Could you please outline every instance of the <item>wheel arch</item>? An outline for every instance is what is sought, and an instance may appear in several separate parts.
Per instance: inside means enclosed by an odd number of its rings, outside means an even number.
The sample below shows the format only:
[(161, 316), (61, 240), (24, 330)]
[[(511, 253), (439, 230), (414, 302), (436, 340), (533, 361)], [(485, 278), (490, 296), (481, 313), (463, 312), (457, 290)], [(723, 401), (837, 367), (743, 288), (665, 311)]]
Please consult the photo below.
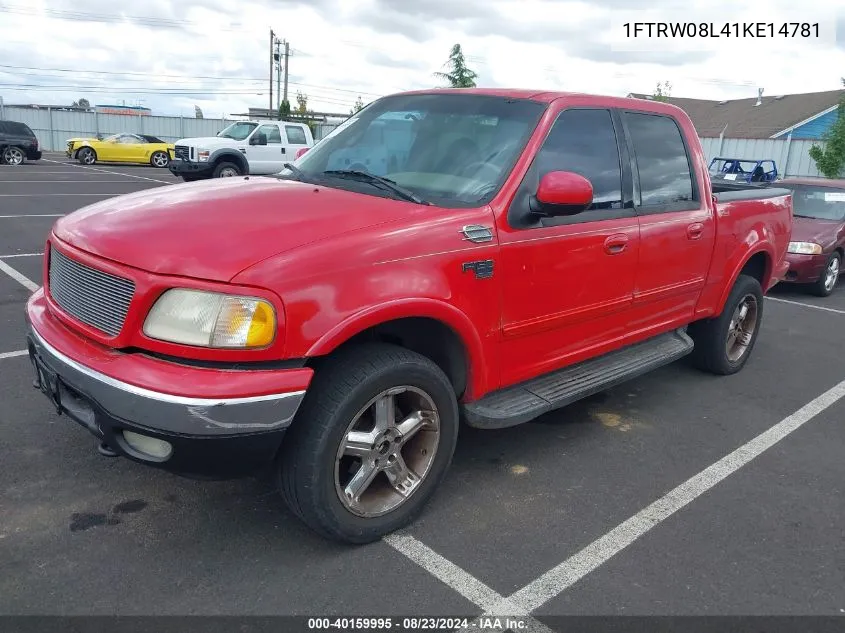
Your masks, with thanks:
[(478, 333), (467, 316), (452, 306), (435, 300), (394, 303), (362, 312), (341, 323), (312, 345), (306, 354), (312, 367), (318, 365), (338, 350), (352, 345), (376, 341), (392, 343), (426, 356), (441, 368), (453, 384), (458, 398), (485, 390), (482, 380), (485, 359), (482, 343)]
[(716, 314), (720, 314), (724, 308), (726, 302), (739, 276), (745, 274), (754, 278), (759, 282), (764, 293), (765, 293), (770, 282), (773, 271), (773, 259), (771, 254), (764, 244), (759, 246), (761, 247), (752, 251), (743, 259), (739, 263), (732, 272), (728, 282), (722, 290)]
[(224, 150), (219, 153), (214, 155), (211, 161), (212, 169), (216, 167), (221, 162), (227, 161), (235, 163), (242, 171), (242, 175), (249, 175), (249, 163), (245, 156), (241, 153), (234, 150)]

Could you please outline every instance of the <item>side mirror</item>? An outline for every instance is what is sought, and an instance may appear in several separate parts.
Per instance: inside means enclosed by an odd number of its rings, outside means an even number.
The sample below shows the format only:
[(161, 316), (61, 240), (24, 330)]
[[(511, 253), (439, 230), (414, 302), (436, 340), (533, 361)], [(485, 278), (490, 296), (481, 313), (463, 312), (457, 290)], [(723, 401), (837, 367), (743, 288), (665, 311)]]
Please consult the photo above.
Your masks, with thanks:
[(307, 148), (301, 148), (297, 151), (295, 155), (295, 159), (297, 159), (309, 151), (310, 148), (305, 147)]
[(537, 192), (531, 204), (532, 212), (542, 216), (559, 216), (572, 215), (582, 212), (588, 208), (593, 202), (593, 189), (589, 180), (582, 176), (573, 172), (559, 171), (554, 171), (546, 174), (541, 178)]
[(250, 138), (249, 145), (267, 145), (267, 138), (265, 134), (261, 133), (257, 133)]

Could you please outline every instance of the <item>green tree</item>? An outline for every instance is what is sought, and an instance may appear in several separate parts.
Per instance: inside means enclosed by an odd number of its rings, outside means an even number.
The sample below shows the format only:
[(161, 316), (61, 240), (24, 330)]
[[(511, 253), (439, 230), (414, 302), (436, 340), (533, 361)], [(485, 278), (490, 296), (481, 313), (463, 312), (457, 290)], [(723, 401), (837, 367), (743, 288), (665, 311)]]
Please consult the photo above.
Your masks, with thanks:
[(72, 103), (72, 107), (86, 108), (86, 109), (90, 107), (90, 103), (87, 99), (83, 98), (79, 98), (81, 99), (77, 100)]
[[(837, 118), (831, 127), (821, 138), (826, 143), (824, 147), (814, 143), (808, 153), (815, 163), (820, 173), (828, 178), (837, 178), (845, 171), (845, 94), (840, 100), (837, 112)], [(845, 77), (841, 80), (845, 87)]]
[(298, 91), (296, 95), (297, 107), (297, 112), (302, 115), (307, 114), (308, 110), (307, 104), (308, 102), (308, 95)]
[(653, 100), (664, 102), (668, 102), (671, 93), (672, 85), (667, 81), (663, 82), (658, 82), (655, 90), (652, 96)]
[(353, 106), (353, 107), (350, 111), (350, 115), (355, 114), (363, 109), (364, 105), (363, 101), (361, 96), (359, 95)]
[(291, 112), (291, 103), (287, 100), (283, 100), (280, 105), (279, 110), (279, 120), (285, 121), (289, 120)]
[(472, 88), (477, 86), (475, 81), (478, 77), (477, 73), (467, 67), (465, 58), (460, 44), (455, 44), (452, 48), (448, 59), (443, 66), (448, 67), (448, 72), (438, 72), (434, 73), (435, 76), (448, 82), (451, 88)]

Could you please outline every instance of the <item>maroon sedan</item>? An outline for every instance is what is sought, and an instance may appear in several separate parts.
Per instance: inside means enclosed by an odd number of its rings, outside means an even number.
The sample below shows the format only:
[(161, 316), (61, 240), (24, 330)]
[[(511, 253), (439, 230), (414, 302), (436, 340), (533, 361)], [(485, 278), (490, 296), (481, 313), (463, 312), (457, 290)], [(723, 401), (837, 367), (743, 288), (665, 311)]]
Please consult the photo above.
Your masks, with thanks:
[(794, 222), (787, 257), (790, 266), (784, 281), (806, 284), (813, 293), (819, 296), (829, 296), (835, 288), (845, 253), (845, 180), (787, 178), (773, 184), (793, 191)]

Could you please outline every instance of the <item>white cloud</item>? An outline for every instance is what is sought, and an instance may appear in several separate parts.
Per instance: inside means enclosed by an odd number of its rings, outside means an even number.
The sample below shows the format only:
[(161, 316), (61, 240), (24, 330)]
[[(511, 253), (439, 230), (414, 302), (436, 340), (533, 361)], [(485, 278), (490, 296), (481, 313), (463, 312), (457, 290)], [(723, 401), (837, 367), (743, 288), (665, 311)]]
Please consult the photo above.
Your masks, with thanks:
[[(755, 96), (759, 86), (769, 95), (839, 88), (845, 65), (845, 14), (838, 15), (839, 42), (834, 44), (833, 25), (825, 33), (827, 40), (716, 39), (706, 45), (662, 38), (635, 47), (620, 40), (623, 22), (644, 19), (708, 21), (718, 24), (748, 20), (778, 23), (794, 20), (834, 24), (835, 0), (768, 0), (762, 12), (759, 3), (718, 0), (609, 0), (579, 1), (383, 0), (246, 0), (234, 12), (230, 3), (219, 0), (149, 0), (124, 6), (111, 0), (29, 0), (15, 0), (0, 5), (0, 64), (21, 68), (0, 67), (0, 93), (7, 102), (66, 103), (83, 96), (92, 102), (141, 101), (159, 113), (192, 115), (195, 102), (210, 117), (268, 105), (270, 27), (291, 44), (290, 91), (292, 103), (297, 90), (308, 94), (310, 106), (316, 110), (347, 112), (360, 93), (365, 102), (382, 94), (437, 85), (433, 73), (440, 69), (453, 43), (461, 43), (482, 85), (576, 91), (618, 95), (651, 91), (658, 81), (670, 80), (675, 96), (722, 99)], [(29, 84), (55, 88), (23, 88)]]

